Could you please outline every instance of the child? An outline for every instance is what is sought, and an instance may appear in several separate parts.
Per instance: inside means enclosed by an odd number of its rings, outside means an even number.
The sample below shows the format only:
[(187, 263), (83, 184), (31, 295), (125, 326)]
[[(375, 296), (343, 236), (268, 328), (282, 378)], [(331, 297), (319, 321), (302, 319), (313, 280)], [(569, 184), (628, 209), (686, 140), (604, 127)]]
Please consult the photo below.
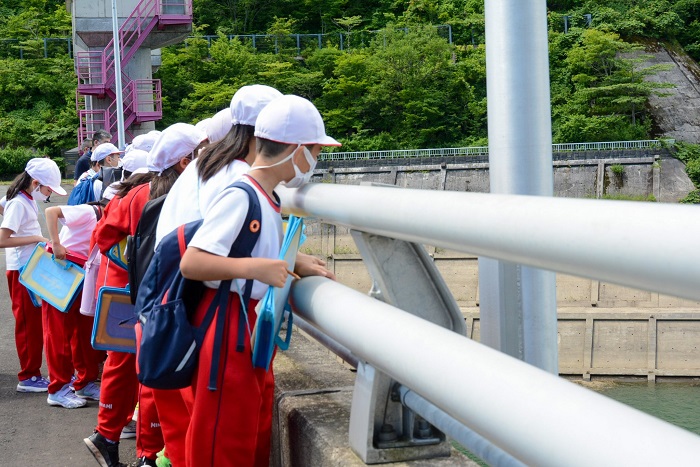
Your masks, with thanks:
[[(155, 465), (156, 455), (164, 446), (150, 390), (140, 388), (137, 380), (135, 355), (131, 353), (109, 351), (103, 370), (100, 404), (96, 431), (84, 441), (96, 460), (104, 467), (119, 466), (119, 441), (122, 430), (130, 420), (138, 398), (140, 402), (137, 431), (137, 455), (140, 459), (138, 465)], [(97, 227), (93, 236), (97, 245), (103, 253), (126, 236), (134, 234), (145, 205), (148, 201), (168, 192), (179, 175), (187, 166), (206, 135), (190, 124), (177, 123), (163, 130), (148, 156), (149, 173), (133, 175), (122, 183), (119, 191), (107, 206), (104, 217)], [(103, 255), (98, 276), (98, 286), (105, 285), (124, 288), (129, 280), (127, 271), (111, 263)]]
[[(81, 300), (78, 296), (66, 312), (62, 312), (46, 302), (42, 304), (44, 321), (46, 357), (50, 381), (47, 400), (49, 405), (71, 408), (84, 407), (87, 399), (99, 401), (100, 389), (94, 382), (97, 378), (101, 353), (94, 350), (90, 342), (93, 323), (93, 317), (82, 315), (79, 311)], [(72, 206), (60, 206), (49, 208), (45, 211), (47, 226), (54, 256), (58, 259), (65, 259), (68, 252), (87, 257), (90, 238), (101, 215), (101, 206), (95, 203)], [(71, 380), (75, 369), (78, 375), (72, 385), (75, 395), (71, 391)], [(58, 230), (59, 219), (63, 222), (64, 226), (59, 235)]]
[(66, 196), (66, 191), (60, 186), (61, 178), (60, 170), (54, 161), (46, 158), (34, 158), (28, 162), (23, 173), (17, 176), (8, 189), (4, 215), (0, 229), (0, 247), (6, 248), (6, 273), (13, 314), (15, 318), (15, 339), (21, 369), (18, 375), (19, 381), (16, 390), (20, 392), (47, 392), (49, 382), (41, 376), (43, 341), (43, 332), (41, 308), (34, 305), (27, 290), (19, 281), (19, 270), (28, 260), (36, 244), (48, 241), (41, 234), (36, 200), (44, 201), (52, 192)]
[[(175, 183), (164, 202), (158, 222), (156, 234), (156, 246), (167, 233), (181, 225), (191, 221), (201, 219), (219, 193), (225, 188), (247, 172), (255, 158), (255, 148), (254, 125), (260, 111), (271, 101), (283, 95), (275, 89), (264, 85), (243, 86), (234, 94), (229, 108), (225, 110), (228, 127), (221, 120), (223, 111), (215, 115), (204, 128), (208, 133), (211, 145), (204, 149), (194, 163), (189, 165)], [(183, 396), (190, 399), (190, 395), (181, 391), (163, 390), (153, 390), (166, 448), (165, 456), (176, 466), (185, 464), (185, 436), (190, 417)]]
[(220, 141), (205, 148), (195, 162), (187, 168), (174, 184), (163, 205), (156, 232), (156, 246), (165, 235), (179, 226), (194, 220), (201, 219), (215, 197), (225, 188), (247, 172), (255, 158), (255, 139), (253, 135), (255, 122), (260, 111), (271, 101), (283, 95), (275, 89), (264, 85), (253, 85), (240, 88), (233, 96), (228, 113), (232, 125), (226, 136)]
[[(120, 151), (117, 147), (112, 144), (107, 142), (101, 144), (95, 148), (91, 155), (91, 167), (88, 171), (81, 175), (76, 184), (94, 176), (98, 173), (102, 167), (119, 167), (120, 154), (124, 151)], [(103, 182), (97, 178), (93, 184), (94, 200), (99, 201), (102, 196)]]
[[(337, 141), (326, 135), (322, 117), (310, 101), (297, 96), (283, 96), (273, 101), (260, 112), (255, 127), (257, 155), (249, 174), (241, 179), (252, 186), (257, 193), (262, 213), (259, 238), (250, 258), (228, 258), (228, 253), (236, 238), (255, 226), (241, 226), (249, 206), (247, 194), (236, 188), (223, 191), (205, 214), (203, 223), (191, 241), (181, 261), (181, 270), (184, 277), (204, 281), (207, 288), (194, 316), (194, 324), (200, 323), (214, 297), (219, 280), (234, 279), (229, 296), (219, 373), (216, 392), (207, 389), (211, 364), (214, 328), (208, 328), (199, 356), (199, 365), (191, 386), (193, 397), (191, 419), (186, 438), (186, 466), (267, 466), (269, 462), (270, 440), (274, 382), (273, 372), (253, 368), (250, 344), (250, 332), (256, 321), (255, 306), (270, 285), (282, 288), (288, 275), (286, 262), (278, 259), (283, 232), (278, 199), (273, 190), (281, 181), (290, 187), (302, 186), (311, 176), (322, 146), (340, 146)], [(247, 305), (247, 321), (250, 326), (244, 340), (245, 348), (243, 352), (236, 351), (241, 303), (237, 291), (243, 289), (246, 278), (255, 280), (250, 301)], [(327, 275), (327, 271), (317, 266), (306, 270), (296, 270), (301, 275)]]

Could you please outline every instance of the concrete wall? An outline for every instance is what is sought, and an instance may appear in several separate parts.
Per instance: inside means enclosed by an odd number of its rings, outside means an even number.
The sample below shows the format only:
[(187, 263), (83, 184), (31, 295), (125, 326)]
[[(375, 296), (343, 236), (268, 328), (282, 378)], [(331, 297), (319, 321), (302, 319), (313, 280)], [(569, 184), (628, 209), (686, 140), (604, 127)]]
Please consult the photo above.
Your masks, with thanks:
[[(553, 165), (554, 189), (555, 196), (564, 197), (589, 198), (617, 197), (622, 196), (644, 198), (650, 197), (663, 202), (677, 202), (695, 188), (686, 174), (683, 163), (668, 155), (667, 151), (655, 153), (649, 150), (638, 151), (600, 151), (585, 153), (556, 155)], [(388, 184), (408, 188), (476, 192), (490, 192), (488, 157), (472, 157), (463, 156), (451, 158), (430, 158), (371, 161), (320, 161), (312, 181), (343, 184), (359, 184), (365, 182)], [(616, 167), (621, 166), (622, 173)]]
[[(594, 280), (560, 274), (556, 274), (559, 321), (560, 370), (562, 374), (576, 375), (586, 378), (605, 375), (658, 377), (673, 376), (700, 376), (700, 303)], [(553, 169), (555, 196), (600, 198), (606, 195), (622, 195), (645, 198), (650, 195), (660, 200), (672, 202), (685, 196), (693, 187), (685, 174), (683, 164), (673, 158), (649, 156), (635, 157), (631, 154), (620, 158), (584, 158), (555, 161)], [(421, 189), (447, 189), (461, 191), (487, 192), (489, 188), (487, 161), (467, 163), (331, 168), (329, 163), (316, 174), (314, 182), (357, 184), (363, 182), (381, 183)], [(372, 280), (347, 229), (310, 221), (307, 225), (307, 239), (300, 251), (324, 258), (341, 283), (366, 294), (371, 288)], [(437, 248), (427, 245), (427, 249), (465, 316), (470, 337), (479, 340), (479, 282), (477, 256)], [(650, 249), (654, 242), (663, 239), (650, 239)]]

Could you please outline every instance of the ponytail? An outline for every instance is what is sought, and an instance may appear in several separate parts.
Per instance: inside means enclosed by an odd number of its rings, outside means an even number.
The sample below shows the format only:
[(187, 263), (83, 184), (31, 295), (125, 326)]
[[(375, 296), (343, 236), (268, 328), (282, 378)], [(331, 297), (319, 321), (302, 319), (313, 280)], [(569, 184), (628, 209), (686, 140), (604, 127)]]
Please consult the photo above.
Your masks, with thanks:
[(175, 168), (175, 164), (165, 170), (160, 175), (154, 174), (155, 176), (151, 179), (150, 194), (150, 199), (155, 199), (168, 193), (176, 181), (180, 174)]
[(213, 145), (206, 147), (196, 161), (199, 175), (202, 182), (206, 182), (222, 169), (237, 159), (244, 160), (248, 153), (249, 143), (254, 136), (254, 126), (239, 124), (232, 127), (223, 140)]
[(157, 178), (157, 174), (154, 172), (148, 172), (146, 173), (141, 173), (131, 176), (123, 181), (119, 182), (115, 196), (122, 198), (128, 194), (130, 190), (139, 185), (151, 182), (155, 178)]
[(8, 189), (6, 194), (6, 198), (8, 201), (14, 198), (20, 191), (27, 190), (31, 186), (32, 178), (26, 171), (24, 171), (16, 177), (11, 184)]

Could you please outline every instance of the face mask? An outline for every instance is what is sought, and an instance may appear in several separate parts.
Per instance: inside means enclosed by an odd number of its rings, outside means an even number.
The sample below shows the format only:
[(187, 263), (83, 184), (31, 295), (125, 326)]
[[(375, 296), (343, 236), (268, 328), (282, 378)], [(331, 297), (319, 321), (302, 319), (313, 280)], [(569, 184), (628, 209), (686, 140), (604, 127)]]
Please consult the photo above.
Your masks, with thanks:
[(307, 147), (303, 146), (303, 152), (307, 161), (309, 165), (309, 169), (306, 173), (302, 173), (292, 159), (293, 168), (294, 166), (295, 175), (292, 179), (287, 182), (283, 182), (287, 188), (297, 188), (302, 186), (309, 182), (312, 175), (317, 162)]
[(41, 185), (39, 185), (32, 193), (32, 198), (36, 201), (45, 201), (48, 197), (49, 196), (43, 194), (40, 189), (41, 189)]
[[(264, 169), (280, 165), (285, 163), (291, 159), (295, 173), (295, 176), (287, 182), (280, 182), (288, 188), (297, 188), (302, 186), (308, 182), (313, 174), (314, 169), (317, 161), (314, 159), (312, 154), (306, 146), (298, 145), (293, 152), (280, 161), (274, 164), (268, 166), (254, 167), (250, 170)], [(300, 146), (302, 146), (305, 157), (310, 168), (306, 173), (303, 173), (294, 162), (293, 157)]]

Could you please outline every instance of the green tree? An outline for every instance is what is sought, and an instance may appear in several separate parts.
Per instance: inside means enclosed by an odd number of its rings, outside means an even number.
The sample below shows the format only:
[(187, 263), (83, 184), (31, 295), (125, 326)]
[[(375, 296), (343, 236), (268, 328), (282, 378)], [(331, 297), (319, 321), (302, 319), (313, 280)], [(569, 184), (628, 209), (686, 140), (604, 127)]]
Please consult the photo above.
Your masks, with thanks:
[(577, 42), (568, 51), (564, 60), (566, 70), (564, 74), (570, 81), (568, 89), (564, 80), (556, 81), (553, 88), (556, 92), (552, 101), (558, 105), (553, 109), (554, 119), (554, 138), (558, 141), (569, 141), (577, 134), (580, 141), (607, 140), (616, 133), (625, 139), (642, 138), (647, 137), (650, 129), (650, 120), (645, 105), (651, 93), (660, 94), (662, 89), (671, 85), (646, 81), (644, 77), (666, 68), (657, 65), (641, 68), (641, 64), (649, 58), (641, 54), (642, 47), (623, 42), (617, 34), (604, 32), (594, 29), (582, 31)]
[(33, 147), (53, 156), (59, 156), (61, 150), (75, 146), (75, 133), (77, 126), (75, 103), (76, 78), (73, 72), (73, 61), (67, 56), (57, 58), (28, 60), (5, 59), (0, 61), (0, 147)]

